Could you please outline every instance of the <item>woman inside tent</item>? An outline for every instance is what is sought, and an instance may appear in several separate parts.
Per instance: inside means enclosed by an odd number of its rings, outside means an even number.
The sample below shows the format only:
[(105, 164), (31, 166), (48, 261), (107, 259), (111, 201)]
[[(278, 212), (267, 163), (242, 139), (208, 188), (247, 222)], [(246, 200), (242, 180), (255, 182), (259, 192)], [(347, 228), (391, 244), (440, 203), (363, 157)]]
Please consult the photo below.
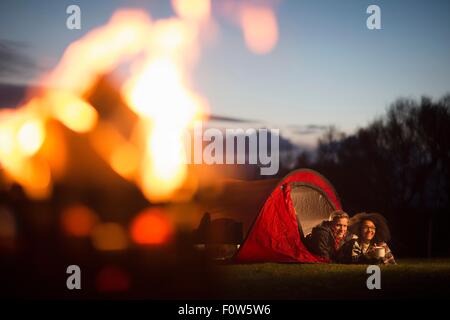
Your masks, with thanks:
[(359, 213), (350, 219), (349, 224), (349, 229), (354, 235), (351, 240), (350, 240), (344, 244), (338, 254), (338, 262), (343, 263), (368, 264), (396, 264), (394, 257), (390, 249), (386, 243), (390, 238), (390, 232), (386, 221), (384, 217), (377, 213)]

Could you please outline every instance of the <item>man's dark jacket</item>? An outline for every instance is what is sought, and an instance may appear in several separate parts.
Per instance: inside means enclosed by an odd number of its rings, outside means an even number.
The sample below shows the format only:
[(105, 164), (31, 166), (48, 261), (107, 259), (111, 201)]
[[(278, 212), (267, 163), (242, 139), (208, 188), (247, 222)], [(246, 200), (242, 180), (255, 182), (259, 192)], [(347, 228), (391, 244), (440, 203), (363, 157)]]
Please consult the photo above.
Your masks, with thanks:
[[(315, 255), (321, 257), (328, 259), (335, 262), (337, 258), (337, 254), (339, 247), (337, 251), (335, 244), (335, 239), (332, 227), (334, 222), (328, 221), (322, 221), (320, 224), (313, 228), (311, 233), (306, 236), (305, 240), (305, 244), (309, 251)], [(349, 234), (347, 234), (344, 240), (340, 242), (340, 247), (344, 243), (351, 238)]]

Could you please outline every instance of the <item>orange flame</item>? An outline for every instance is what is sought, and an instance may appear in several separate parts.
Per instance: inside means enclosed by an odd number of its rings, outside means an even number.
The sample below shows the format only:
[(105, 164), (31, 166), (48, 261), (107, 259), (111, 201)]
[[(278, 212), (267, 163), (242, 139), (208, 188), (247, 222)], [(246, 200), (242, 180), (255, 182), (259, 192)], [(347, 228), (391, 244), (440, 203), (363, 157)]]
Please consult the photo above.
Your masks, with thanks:
[(172, 5), (175, 11), (180, 17), (188, 19), (197, 20), (197, 21), (204, 20), (210, 16), (211, 8), (211, 4), (210, 0), (172, 0)]
[[(186, 169), (182, 162), (183, 156), (182, 133), (203, 112), (204, 102), (188, 89), (186, 74), (197, 51), (198, 26), (180, 19), (170, 19), (153, 23), (144, 11), (124, 10), (115, 13), (108, 24), (90, 32), (84, 37), (69, 46), (55, 70), (43, 78), (43, 82), (55, 89), (47, 90), (38, 98), (32, 100), (34, 106), (39, 112), (31, 113), (31, 107), (25, 106), (12, 113), (4, 112), (0, 119), (3, 123), (0, 130), (0, 162), (9, 175), (28, 190), (28, 194), (38, 197), (46, 196), (51, 188), (51, 170), (55, 171), (38, 152), (46, 137), (45, 120), (52, 117), (79, 134), (94, 131), (91, 140), (95, 148), (117, 173), (138, 183), (151, 201), (168, 201), (175, 190), (182, 185), (186, 175)], [(124, 95), (130, 107), (147, 125), (143, 133), (146, 141), (142, 150), (131, 141), (112, 130), (96, 129), (100, 119), (96, 109), (85, 100), (84, 96), (93, 86), (100, 75), (111, 72), (122, 63), (139, 54), (145, 57), (143, 62), (133, 65), (134, 69), (124, 88)], [(179, 1), (179, 14), (190, 19), (202, 19), (209, 15), (210, 8), (209, 1), (198, 1), (196, 11), (186, 11), (186, 5)]]
[[(42, 82), (52, 89), (45, 90), (25, 104), (14, 110), (0, 112), (0, 172), (10, 179), (22, 185), (31, 198), (44, 198), (50, 195), (54, 179), (63, 177), (68, 156), (65, 152), (65, 140), (50, 135), (60, 132), (47, 124), (56, 120), (77, 134), (89, 134), (89, 140), (93, 148), (110, 166), (118, 174), (139, 186), (146, 197), (152, 202), (172, 201), (181, 197), (177, 197), (177, 191), (196, 187), (195, 179), (190, 179), (184, 162), (185, 154), (183, 136), (186, 130), (191, 128), (195, 120), (203, 118), (206, 112), (207, 102), (190, 88), (189, 74), (200, 52), (200, 38), (207, 23), (215, 25), (211, 16), (212, 4), (210, 0), (171, 0), (177, 17), (154, 21), (142, 10), (118, 10), (107, 24), (90, 32), (69, 46), (55, 69), (43, 77)], [(138, 138), (127, 136), (117, 129), (119, 119), (102, 119), (102, 115), (86, 99), (101, 75), (113, 72), (125, 64), (131, 66), (129, 77), (125, 79), (121, 91), (124, 100), (137, 117), (130, 131), (138, 133)], [(275, 15), (270, 7), (252, 6), (244, 3), (240, 8), (238, 15), (248, 47), (255, 53), (266, 53), (273, 49), (278, 39), (278, 29)], [(63, 151), (52, 151), (56, 146)], [(193, 195), (192, 190), (188, 190), (187, 195)]]
[(142, 169), (138, 181), (145, 196), (150, 200), (156, 202), (167, 201), (173, 198), (173, 194), (181, 187), (186, 178), (187, 169), (183, 162), (185, 156), (183, 138), (186, 129), (190, 128), (195, 120), (200, 118), (205, 108), (205, 102), (194, 93), (189, 90), (185, 75), (187, 71), (189, 60), (180, 55), (185, 52), (195, 52), (196, 43), (194, 37), (197, 33), (196, 26), (172, 19), (155, 25), (154, 33), (155, 37), (153, 44), (155, 48), (148, 53), (145, 61), (139, 64), (140, 70), (136, 75), (126, 82), (123, 88), (123, 94), (131, 109), (144, 120), (146, 141), (144, 148)]

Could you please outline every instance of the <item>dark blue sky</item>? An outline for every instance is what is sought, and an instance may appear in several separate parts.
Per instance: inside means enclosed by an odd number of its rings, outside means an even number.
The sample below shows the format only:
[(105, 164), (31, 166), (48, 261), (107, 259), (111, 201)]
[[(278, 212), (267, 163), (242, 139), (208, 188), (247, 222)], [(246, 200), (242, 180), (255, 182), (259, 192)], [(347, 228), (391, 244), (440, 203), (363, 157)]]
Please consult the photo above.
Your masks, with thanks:
[[(437, 98), (450, 91), (450, 1), (400, 0), (379, 1), (351, 0), (283, 0), (276, 6), (279, 28), (279, 41), (275, 50), (266, 55), (253, 55), (246, 47), (240, 29), (212, 11), (220, 26), (220, 41), (204, 48), (201, 61), (195, 70), (194, 77), (196, 89), (209, 100), (213, 112), (220, 115), (262, 120), (281, 125), (294, 124), (335, 124), (346, 132), (365, 125), (376, 116), (383, 114), (387, 106), (398, 97), (419, 97), (424, 94)], [(101, 1), (65, 1), (1, 0), (0, 5), (0, 41), (13, 41), (21, 53), (29, 57), (44, 70), (54, 66), (68, 45), (96, 26), (103, 25), (117, 8), (138, 7), (147, 9), (154, 18), (163, 18), (173, 15), (169, 1), (144, 0), (124, 1), (117, 0)], [(82, 31), (73, 31), (66, 29), (66, 6), (77, 3), (82, 9)], [(380, 5), (382, 12), (382, 30), (371, 31), (366, 28), (366, 8), (371, 4)], [(29, 74), (21, 73), (5, 75), (0, 73), (2, 82), (28, 82), (32, 80)]]

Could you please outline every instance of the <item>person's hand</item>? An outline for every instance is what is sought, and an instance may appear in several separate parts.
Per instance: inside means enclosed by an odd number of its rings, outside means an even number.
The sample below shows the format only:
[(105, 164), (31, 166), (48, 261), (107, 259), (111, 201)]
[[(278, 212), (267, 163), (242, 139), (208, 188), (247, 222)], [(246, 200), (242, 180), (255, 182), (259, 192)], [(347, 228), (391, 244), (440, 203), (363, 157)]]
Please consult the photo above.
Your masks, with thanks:
[(378, 257), (376, 255), (376, 251), (375, 247), (372, 247), (371, 249), (366, 252), (366, 255), (371, 259), (378, 259)]

